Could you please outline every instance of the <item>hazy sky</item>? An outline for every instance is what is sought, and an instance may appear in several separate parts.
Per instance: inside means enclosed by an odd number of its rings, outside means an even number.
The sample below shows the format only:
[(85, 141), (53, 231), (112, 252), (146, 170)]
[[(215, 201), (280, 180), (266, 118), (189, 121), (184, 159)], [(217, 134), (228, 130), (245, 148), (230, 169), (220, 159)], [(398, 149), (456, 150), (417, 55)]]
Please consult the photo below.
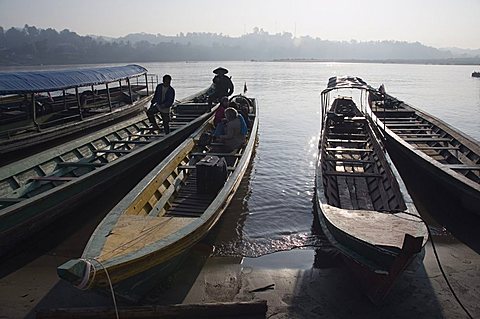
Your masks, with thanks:
[(254, 27), (259, 27), (270, 33), (276, 33), (286, 31), (299, 36), (307, 35), (330, 40), (395, 40), (412, 42), (417, 41), (430, 46), (441, 47), (480, 48), (480, 0), (283, 0), (134, 0), (0, 0), (0, 25), (7, 29), (13, 26), (22, 27), (26, 24), (42, 28), (52, 27), (58, 31), (68, 29), (81, 35), (91, 34), (117, 37), (132, 33), (141, 32), (168, 35), (175, 35), (181, 32), (204, 32), (221, 33), (235, 37), (252, 31)]

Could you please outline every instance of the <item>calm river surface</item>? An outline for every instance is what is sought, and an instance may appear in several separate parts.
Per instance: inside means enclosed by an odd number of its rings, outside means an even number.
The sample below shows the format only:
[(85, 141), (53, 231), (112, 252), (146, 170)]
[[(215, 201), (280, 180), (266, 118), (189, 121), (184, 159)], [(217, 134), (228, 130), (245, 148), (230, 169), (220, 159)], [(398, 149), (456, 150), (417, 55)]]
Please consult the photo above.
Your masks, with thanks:
[(326, 86), (329, 76), (357, 75), (376, 88), (384, 82), (387, 92), (442, 119), (480, 141), (480, 79), (471, 78), (472, 66), (399, 65), (387, 64), (260, 62), (210, 62), (184, 63), (161, 63), (143, 64), (149, 71), (160, 75), (170, 73), (178, 96), (185, 96), (202, 88), (210, 82), (213, 75), (210, 71), (219, 66), (227, 67), (235, 85), (235, 93), (241, 93), (246, 82), (249, 95), (258, 98), (260, 114), (258, 143), (251, 171), (246, 177), (239, 192), (223, 219), (219, 231), (222, 240), (217, 241), (216, 255), (240, 255), (254, 257), (280, 250), (287, 250), (302, 245), (328, 246), (313, 230), (313, 198), (316, 150), (320, 127), (320, 93)]
[(471, 66), (410, 65), (296, 62), (180, 62), (175, 63), (139, 63), (153, 73), (161, 76), (166, 73), (172, 76), (172, 84), (179, 98), (192, 94), (209, 85), (213, 77), (212, 70), (219, 66), (227, 67), (235, 85), (235, 93), (241, 93), (245, 82), (248, 88), (248, 95), (257, 98), (260, 112), (258, 143), (251, 168), (245, 177), (237, 195), (224, 216), (218, 229), (220, 239), (216, 245), (215, 255), (239, 255), (254, 257), (282, 250), (287, 250), (300, 246), (327, 246), (324, 240), (313, 231), (313, 203), (316, 149), (320, 127), (320, 93), (326, 86), (329, 77), (348, 75), (360, 77), (375, 88), (383, 83), (388, 93), (436, 116), (480, 141), (480, 79), (471, 77), (471, 73), (475, 68)]

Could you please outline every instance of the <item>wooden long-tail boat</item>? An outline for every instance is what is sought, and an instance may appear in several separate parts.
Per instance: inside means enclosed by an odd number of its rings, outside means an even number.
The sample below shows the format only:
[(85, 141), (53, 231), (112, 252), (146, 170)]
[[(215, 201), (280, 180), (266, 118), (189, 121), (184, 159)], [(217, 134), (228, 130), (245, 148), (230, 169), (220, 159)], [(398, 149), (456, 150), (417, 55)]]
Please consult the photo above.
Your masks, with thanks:
[[(69, 211), (83, 200), (105, 187), (112, 187), (112, 183), (123, 175), (134, 171), (146, 173), (161, 160), (162, 153), (172, 150), (209, 118), (216, 108), (210, 109), (207, 102), (207, 88), (174, 104), (170, 133), (166, 135), (161, 131), (150, 129), (146, 115), (142, 114), (73, 141), (69, 142), (0, 168), (0, 256), (13, 249), (17, 243), (29, 237)], [(157, 113), (157, 122), (162, 120)]]
[(346, 264), (358, 279), (370, 300), (375, 303), (380, 303), (392, 288), (396, 280), (414, 259), (421, 259), (428, 236), (428, 231), (417, 210), (400, 176), (370, 124), (351, 97), (338, 97), (329, 105), (329, 93), (343, 88), (366, 90), (367, 86), (352, 79), (352, 83), (339, 79), (331, 79), (327, 88), (322, 93), (322, 124), (316, 171), (316, 197), (315, 204), (319, 222), (323, 232), (331, 243), (341, 254)]
[(125, 66), (61, 70), (18, 72), (0, 72), (0, 155), (10, 154), (14, 152), (18, 153), (46, 142), (51, 144), (54, 140), (63, 139), (74, 134), (80, 135), (130, 117), (142, 111), (154, 90), (157, 82), (147, 75), (147, 70), (139, 65), (127, 65)]
[(407, 170), (414, 173), (417, 178), (416, 183), (428, 182), (429, 185), (436, 185), (428, 192), (424, 189), (425, 198), (431, 201), (443, 201), (453, 215), (465, 214), (478, 217), (480, 213), (480, 142), (430, 114), (403, 102), (388, 94), (383, 95), (375, 89), (370, 89), (370, 101), (372, 112), (371, 116), (375, 124), (385, 137), (387, 149), (401, 172)]
[[(213, 129), (213, 117), (188, 138), (156, 167), (115, 207), (106, 216), (93, 233), (80, 259), (71, 260), (58, 267), (57, 272), (61, 278), (78, 286), (109, 291), (112, 283), (114, 294), (129, 300), (137, 301), (160, 278), (168, 276), (191, 247), (207, 234), (221, 217), (234, 195), (249, 164), (255, 144), (258, 127), (258, 114), (255, 99), (240, 96), (249, 101), (249, 117), (251, 125), (244, 145), (230, 153), (214, 153), (202, 143), (202, 134)], [(213, 192), (205, 193), (198, 187), (203, 184), (198, 172), (199, 162), (208, 156), (214, 156), (226, 159), (227, 169), (226, 179), (219, 189), (213, 188)], [(208, 175), (208, 179), (215, 180), (215, 175)]]

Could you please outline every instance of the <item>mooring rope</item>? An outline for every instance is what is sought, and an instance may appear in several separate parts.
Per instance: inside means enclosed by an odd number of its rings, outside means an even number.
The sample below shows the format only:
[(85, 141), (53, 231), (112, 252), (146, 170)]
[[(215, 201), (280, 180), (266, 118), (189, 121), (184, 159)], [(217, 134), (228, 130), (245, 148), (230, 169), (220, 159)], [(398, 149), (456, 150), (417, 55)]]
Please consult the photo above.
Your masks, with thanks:
[[(95, 266), (92, 261), (96, 262), (104, 269), (109, 285), (112, 296), (116, 317), (118, 319), (120, 319), (117, 305), (114, 291), (113, 287), (107, 268), (103, 264), (103, 263), (98, 260), (94, 258), (82, 258), (78, 260), (85, 262), (86, 266), (82, 280), (76, 287), (80, 289), (85, 290), (89, 289), (93, 283), (96, 275), (97, 270)], [(90, 281), (90, 271), (93, 267), (93, 275)]]
[(432, 246), (432, 248), (437, 264), (446, 283), (448, 287), (455, 299), (459, 305), (470, 319), (473, 319), (473, 317), (467, 309), (463, 304), (457, 295), (449, 281), (447, 276), (442, 266), (436, 249), (431, 231), (427, 223), (424, 219), (423, 217), (416, 215), (411, 213), (403, 212), (405, 214), (414, 216), (421, 219), (421, 220), (425, 225), (427, 229)]

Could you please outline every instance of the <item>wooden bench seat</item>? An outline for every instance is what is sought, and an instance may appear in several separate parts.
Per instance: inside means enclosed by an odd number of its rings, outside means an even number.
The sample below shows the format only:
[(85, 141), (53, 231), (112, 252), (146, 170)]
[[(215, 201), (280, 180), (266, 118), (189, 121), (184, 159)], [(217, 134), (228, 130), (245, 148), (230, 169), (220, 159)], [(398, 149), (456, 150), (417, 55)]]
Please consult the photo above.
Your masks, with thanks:
[(85, 162), (60, 162), (62, 163), (57, 163), (57, 166), (60, 167), (100, 167), (106, 165), (106, 163), (101, 163), (97, 162), (93, 163)]
[(324, 150), (328, 151), (339, 152), (373, 152), (373, 149), (369, 149), (353, 148), (327, 148)]
[(33, 181), (43, 181), (62, 182), (67, 182), (76, 179), (76, 177), (68, 176), (39, 176), (35, 177), (32, 177), (28, 180)]

